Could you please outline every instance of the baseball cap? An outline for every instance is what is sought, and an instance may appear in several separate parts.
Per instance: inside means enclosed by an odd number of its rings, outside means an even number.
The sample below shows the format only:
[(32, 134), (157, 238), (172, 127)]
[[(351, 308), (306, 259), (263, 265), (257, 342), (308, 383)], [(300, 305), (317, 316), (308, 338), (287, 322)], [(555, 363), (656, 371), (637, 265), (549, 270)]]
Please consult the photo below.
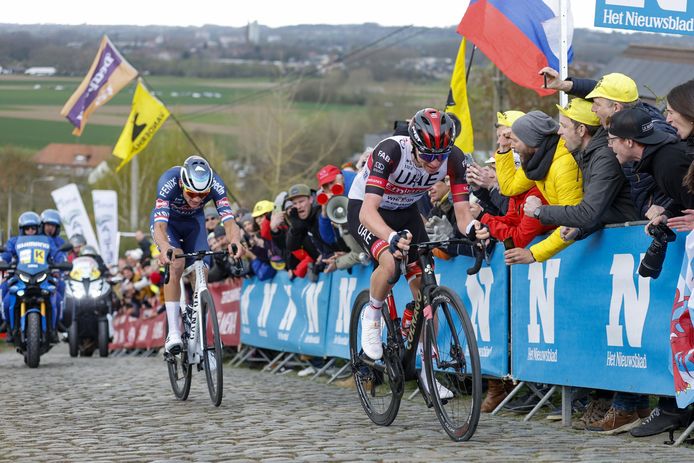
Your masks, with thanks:
[(311, 191), (309, 187), (305, 184), (296, 184), (291, 186), (288, 190), (287, 195), (287, 199), (291, 200), (292, 199), (301, 196), (311, 196)]
[(568, 118), (580, 123), (592, 126), (600, 126), (600, 120), (592, 110), (592, 103), (586, 100), (579, 98), (571, 99), (565, 108), (559, 105), (556, 105), (560, 113)]
[(266, 200), (261, 200), (256, 203), (253, 209), (252, 216), (255, 218), (265, 214), (273, 211), (275, 205), (272, 201)]
[(225, 236), (226, 234), (225, 229), (223, 226), (219, 225), (215, 227), (213, 231), (215, 238), (219, 238)]
[(326, 165), (318, 171), (316, 175), (319, 185), (323, 185), (332, 182), (339, 175), (341, 175), (341, 170), (337, 167), (333, 165)]
[(670, 138), (670, 137), (665, 131), (655, 130), (652, 117), (645, 110), (638, 108), (633, 108), (619, 111), (612, 116), (610, 122), (609, 133), (621, 138), (633, 140), (645, 145), (655, 145), (663, 142)]
[(599, 80), (594, 88), (585, 98), (588, 100), (598, 97), (604, 98), (618, 102), (632, 102), (637, 100), (639, 96), (637, 86), (634, 80), (624, 74), (618, 73), (611, 73), (604, 76)]
[(512, 110), (502, 112), (497, 112), (497, 126), (511, 127), (514, 121), (526, 114), (521, 111)]
[(204, 214), (205, 218), (211, 218), (209, 217), (215, 218), (219, 217), (219, 215), (216, 209), (217, 208), (205, 208)]

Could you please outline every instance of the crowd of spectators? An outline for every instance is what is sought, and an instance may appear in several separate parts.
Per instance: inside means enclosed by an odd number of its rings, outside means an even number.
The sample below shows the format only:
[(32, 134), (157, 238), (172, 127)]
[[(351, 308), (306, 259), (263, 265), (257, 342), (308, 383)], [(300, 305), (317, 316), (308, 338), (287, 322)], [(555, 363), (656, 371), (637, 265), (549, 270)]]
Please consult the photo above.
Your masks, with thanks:
[[(583, 79), (560, 80), (555, 70), (546, 68), (539, 71), (547, 76), (547, 86), (574, 96), (567, 105), (554, 114), (509, 110), (497, 114), (497, 149), (488, 160), (479, 164), (469, 157), (466, 175), (470, 186), (473, 215), (487, 227), (476, 237), (503, 243), (504, 260), (509, 266), (543, 261), (608, 224), (644, 220), (683, 231), (694, 228), (694, 79), (673, 88), (667, 96), (667, 107), (662, 111), (639, 100), (637, 84), (625, 74), (608, 74), (598, 81)], [(323, 166), (310, 180), (288, 186), (274, 198), (260, 199), (252, 209), (238, 208), (236, 219), (242, 231), (246, 255), (242, 272), (225, 257), (215, 257), (209, 275), (210, 283), (238, 276), (254, 276), (261, 281), (273, 278), (277, 272), (287, 272), (290, 279), (307, 278), (316, 282), (320, 274), (371, 263), (368, 256), (346, 230), (346, 195), (354, 179), (372, 152), (369, 147), (355, 163)], [(673, 399), (662, 397), (651, 412), (648, 396), (608, 391), (581, 391), (583, 415), (575, 424), (576, 428), (611, 434), (628, 431), (636, 437), (650, 435), (688, 424), (692, 411), (678, 409)], [(156, 251), (148, 237), (138, 231), (138, 248), (126, 252), (116, 268), (118, 310), (133, 317), (150, 317), (162, 309), (162, 280), (155, 261)], [(459, 237), (453, 212), (448, 180), (436, 183), (417, 204), (430, 240)], [(208, 242), (212, 250), (226, 249), (227, 241), (215, 209), (205, 211)], [(482, 411), (491, 412), (507, 396), (511, 385), (500, 380), (490, 380)], [(437, 257), (444, 259), (473, 254), (472, 246), (458, 245), (437, 249)], [(528, 411), (528, 397), (510, 404), (510, 409)], [(396, 123), (395, 134), (406, 132), (406, 125)], [(541, 234), (545, 236), (529, 247), (530, 243)]]

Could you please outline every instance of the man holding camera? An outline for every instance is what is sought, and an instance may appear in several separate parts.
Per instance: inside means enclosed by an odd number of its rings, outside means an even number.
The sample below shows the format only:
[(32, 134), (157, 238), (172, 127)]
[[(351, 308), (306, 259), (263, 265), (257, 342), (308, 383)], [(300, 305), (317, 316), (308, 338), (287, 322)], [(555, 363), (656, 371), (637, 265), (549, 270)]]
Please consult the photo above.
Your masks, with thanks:
[[(308, 253), (314, 261), (313, 266), (309, 265), (308, 277), (313, 280), (317, 279), (317, 275), (321, 272), (335, 270), (334, 266), (328, 267), (324, 259), (328, 259), (336, 251), (348, 251), (349, 249), (339, 236), (333, 244), (326, 243), (321, 237), (319, 226), (319, 217), (321, 213), (321, 205), (314, 205), (311, 189), (305, 184), (295, 184), (288, 189), (287, 198), (292, 204), (287, 211), (287, 220), (289, 227), (287, 234), (287, 249), (289, 253), (302, 249)], [(294, 270), (291, 264), (287, 270)]]

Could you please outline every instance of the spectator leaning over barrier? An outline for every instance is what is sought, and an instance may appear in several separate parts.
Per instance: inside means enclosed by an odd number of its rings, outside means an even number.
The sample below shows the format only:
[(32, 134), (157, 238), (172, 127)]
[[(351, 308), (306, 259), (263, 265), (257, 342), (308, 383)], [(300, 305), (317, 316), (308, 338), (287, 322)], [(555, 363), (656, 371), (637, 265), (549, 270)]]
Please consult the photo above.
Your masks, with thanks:
[[(360, 262), (360, 256), (365, 257), (360, 246), (347, 231), (345, 223), (346, 219), (347, 199), (346, 194), (349, 190), (356, 175), (353, 171), (342, 170), (332, 165), (326, 165), (316, 173), (316, 177), (320, 189), (316, 200), (321, 206), (321, 211), (318, 220), (321, 239), (326, 243), (333, 246), (339, 245), (342, 250), (337, 251), (330, 257), (324, 259), (328, 273), (334, 269), (348, 269)], [(333, 221), (328, 214), (328, 204), (333, 197), (340, 197), (344, 199), (344, 206), (339, 206), (343, 214), (339, 218), (333, 215), (338, 221)], [(331, 202), (331, 210), (335, 212), (334, 202)]]
[[(598, 130), (593, 137), (598, 138), (607, 136), (608, 119), (620, 110), (638, 107), (647, 112), (652, 118), (656, 130), (673, 134), (677, 132), (668, 125), (659, 110), (653, 106), (639, 100), (638, 88), (634, 80), (621, 73), (613, 73), (605, 75), (598, 81), (590, 79), (569, 78), (563, 81), (559, 79), (558, 72), (550, 68), (544, 68), (539, 72), (547, 75), (547, 88), (558, 89), (570, 94), (593, 102), (592, 110), (599, 117), (601, 125), (605, 130)], [(650, 219), (662, 212), (662, 209), (668, 205), (669, 199), (659, 192), (652, 177), (645, 173), (637, 174), (634, 170), (634, 163), (625, 163), (622, 167), (631, 187), (631, 194), (639, 217)]]
[(565, 146), (573, 155), (581, 171), (583, 178), (583, 198), (579, 204), (572, 206), (541, 206), (539, 197), (527, 196), (524, 208), (525, 214), (537, 218), (544, 224), (562, 226), (561, 235), (566, 240), (581, 239), (608, 223), (621, 223), (639, 219), (631, 197), (629, 184), (606, 139), (602, 137), (597, 138), (593, 136), (600, 127), (600, 121), (596, 114), (591, 111), (591, 102), (575, 97), (565, 109), (557, 105), (560, 112), (560, 128), (558, 133), (565, 142)]
[(249, 275), (255, 275), (261, 282), (273, 278), (277, 271), (271, 265), (270, 258), (272, 254), (264, 239), (260, 235), (260, 229), (251, 213), (248, 213), (239, 218), (239, 223), (244, 233), (242, 244), (246, 247), (246, 252), (245, 259), (249, 264)]
[(289, 226), (287, 233), (287, 251), (291, 256), (287, 267), (292, 277), (297, 276), (302, 278), (306, 276), (310, 267), (312, 268), (311, 277), (314, 278), (317, 274), (314, 264), (325, 251), (327, 256), (329, 254), (327, 244), (320, 250), (316, 248), (316, 242), (308, 233), (315, 234), (316, 239), (320, 240), (317, 222), (320, 206), (314, 206), (312, 192), (306, 184), (294, 184), (287, 191), (287, 197), (285, 218)]
[[(671, 89), (667, 96), (667, 122), (676, 128), (679, 137), (686, 142), (686, 153), (690, 160), (694, 161), (694, 79)], [(679, 231), (689, 231), (694, 230), (694, 210), (687, 209), (682, 216), (669, 219), (668, 226)], [(693, 161), (684, 180), (684, 185), (690, 193), (694, 193), (694, 163)]]
[[(516, 170), (512, 151), (496, 154), (497, 175), (501, 193), (507, 196), (515, 196), (526, 192), (535, 185), (549, 204), (568, 206), (578, 204), (582, 198), (582, 178), (576, 162), (557, 133), (559, 126), (551, 117), (540, 111), (533, 111), (515, 120), (512, 126), (511, 141), (512, 150), (519, 153), (521, 161), (521, 168)], [(529, 248), (515, 248), (504, 251), (505, 261), (509, 265), (544, 261), (571, 244), (562, 240), (558, 229), (545, 239)]]

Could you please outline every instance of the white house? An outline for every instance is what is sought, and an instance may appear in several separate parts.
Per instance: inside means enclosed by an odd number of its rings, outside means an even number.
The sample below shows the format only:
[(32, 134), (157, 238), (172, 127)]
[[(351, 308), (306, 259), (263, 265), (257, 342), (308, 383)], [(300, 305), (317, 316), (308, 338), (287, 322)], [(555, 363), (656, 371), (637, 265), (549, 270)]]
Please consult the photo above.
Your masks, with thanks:
[(56, 67), (30, 67), (25, 70), (25, 75), (38, 76), (52, 76), (56, 74)]

